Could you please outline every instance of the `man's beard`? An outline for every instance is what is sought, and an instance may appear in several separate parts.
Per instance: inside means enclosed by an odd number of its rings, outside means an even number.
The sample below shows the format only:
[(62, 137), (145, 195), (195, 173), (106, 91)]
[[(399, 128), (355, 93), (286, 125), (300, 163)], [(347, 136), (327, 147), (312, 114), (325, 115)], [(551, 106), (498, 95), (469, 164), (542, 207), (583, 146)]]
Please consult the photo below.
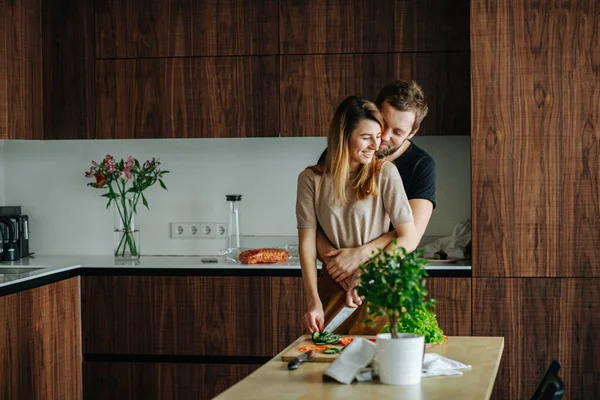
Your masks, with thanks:
[(387, 146), (384, 148), (381, 147), (381, 145), (376, 153), (376, 157), (379, 158), (384, 158), (396, 152), (400, 147), (401, 146), (396, 147), (392, 148), (394, 147)]

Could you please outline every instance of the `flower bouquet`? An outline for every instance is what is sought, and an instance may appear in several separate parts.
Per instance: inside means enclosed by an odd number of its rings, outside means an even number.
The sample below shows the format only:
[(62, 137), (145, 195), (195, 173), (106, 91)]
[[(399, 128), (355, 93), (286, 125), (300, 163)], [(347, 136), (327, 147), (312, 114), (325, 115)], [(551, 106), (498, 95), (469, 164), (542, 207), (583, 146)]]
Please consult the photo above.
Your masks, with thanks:
[(114, 244), (115, 248), (114, 253), (116, 258), (120, 259), (135, 260), (139, 259), (140, 254), (139, 241), (139, 230), (136, 229), (134, 216), (137, 211), (137, 205), (140, 199), (145, 207), (149, 209), (148, 202), (143, 192), (158, 182), (163, 189), (167, 190), (162, 178), (170, 171), (163, 171), (159, 168), (161, 164), (158, 159), (147, 160), (144, 164), (140, 164), (138, 160), (131, 156), (124, 160), (117, 161), (109, 154), (99, 163), (93, 161), (89, 170), (85, 174), (85, 178), (95, 178), (95, 182), (87, 183), (90, 187), (109, 190), (101, 196), (108, 198), (107, 208), (114, 203), (115, 215)]

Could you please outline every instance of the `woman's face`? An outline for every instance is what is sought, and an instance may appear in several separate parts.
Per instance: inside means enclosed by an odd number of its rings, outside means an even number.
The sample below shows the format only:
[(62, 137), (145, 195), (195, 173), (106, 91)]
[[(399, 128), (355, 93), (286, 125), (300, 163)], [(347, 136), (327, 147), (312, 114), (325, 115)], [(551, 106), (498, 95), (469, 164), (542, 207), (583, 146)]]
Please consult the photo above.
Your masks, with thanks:
[(376, 121), (366, 119), (361, 121), (360, 121), (356, 128), (351, 134), (348, 145), (350, 164), (350, 169), (353, 171), (357, 169), (361, 164), (367, 164), (371, 162), (381, 142), (381, 127)]

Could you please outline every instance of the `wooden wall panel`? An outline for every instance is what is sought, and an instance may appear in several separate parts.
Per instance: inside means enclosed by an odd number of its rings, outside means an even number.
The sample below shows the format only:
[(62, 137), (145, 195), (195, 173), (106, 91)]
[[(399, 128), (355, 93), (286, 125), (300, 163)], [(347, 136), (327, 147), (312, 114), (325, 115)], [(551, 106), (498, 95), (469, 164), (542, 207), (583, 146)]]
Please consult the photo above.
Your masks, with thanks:
[(271, 286), (269, 277), (201, 277), (121, 276), (111, 277), (89, 276), (82, 279), (82, 321), (84, 353), (111, 354), (217, 355), (222, 356), (269, 356), (274, 354), (271, 316), (269, 311), (271, 306)]
[(402, 54), (336, 55), (321, 55), (287, 56), (282, 57), (281, 88), (281, 123), (283, 136), (326, 136), (330, 121), (337, 107), (343, 99), (350, 95), (357, 95), (374, 100), (382, 87), (398, 79), (415, 80), (423, 87), (430, 109), (429, 113), (422, 124), (419, 135), (468, 135), (470, 131), (469, 60), (467, 53), (404, 53)]
[(600, 326), (600, 279), (554, 278), (501, 278), (495, 279), (473, 278), (473, 336), (505, 336), (505, 348), (493, 395), (494, 399), (517, 398), (529, 398), (534, 392), (552, 359), (559, 359), (563, 365), (560, 374), (567, 388), (565, 399), (600, 398), (600, 348), (597, 343)]
[(273, 335), (275, 346), (275, 353), (281, 352), (302, 334), (309, 331), (305, 327), (304, 316), (306, 310), (307, 300), (303, 284), (302, 277), (271, 277), (272, 290), (271, 299), (272, 301)]
[(101, 58), (187, 57), (197, 56), (275, 54), (278, 47), (278, 0), (249, 1), (245, 0), (228, 1), (208, 0), (161, 0), (149, 2), (141, 0), (97, 0), (95, 4), (96, 14), (96, 57)]
[(429, 292), (430, 296), (438, 301), (434, 309), (439, 325), (447, 336), (469, 336), (472, 334), (471, 325), (471, 278), (439, 278), (428, 278), (426, 282), (426, 287)]
[(36, 90), (43, 92), (44, 104), (43, 111), (44, 117), (44, 139), (80, 139), (95, 138), (94, 103), (94, 27), (93, 2), (79, 0), (59, 1), (43, 0), (43, 86)]
[(9, 295), (0, 298), (0, 374), (2, 381), (0, 387), (0, 399), (82, 399), (81, 367), (82, 363), (79, 288), (79, 277)]
[(279, 111), (277, 105), (278, 95), (279, 67), (275, 56), (255, 57), (229, 57), (120, 60), (100, 60), (96, 62), (97, 71), (96, 88), (97, 137), (108, 138), (169, 138), (277, 136), (279, 128)]
[(323, 0), (281, 0), (281, 14), (279, 22), (281, 35), (280, 52), (286, 54), (325, 53), (329, 54), (340, 53), (431, 51), (469, 51), (469, 1), (465, 0), (452, 1), (442, 0), (393, 0), (375, 2), (368, 0), (331, 1)]
[(41, 0), (0, 0), (0, 139), (43, 139), (42, 114), (42, 35), (42, 13)]
[(83, 370), (86, 400), (125, 399), (211, 399), (248, 375), (261, 366), (253, 364), (207, 364), (137, 363), (121, 362), (117, 363), (99, 362), (85, 362)]
[(547, 276), (600, 277), (600, 231), (597, 227), (600, 216), (600, 92), (600, 43), (597, 39), (599, 33), (600, 5), (594, 0), (551, 2), (501, 0), (496, 2), (473, 0), (471, 4), (472, 113), (473, 229), (474, 276)]

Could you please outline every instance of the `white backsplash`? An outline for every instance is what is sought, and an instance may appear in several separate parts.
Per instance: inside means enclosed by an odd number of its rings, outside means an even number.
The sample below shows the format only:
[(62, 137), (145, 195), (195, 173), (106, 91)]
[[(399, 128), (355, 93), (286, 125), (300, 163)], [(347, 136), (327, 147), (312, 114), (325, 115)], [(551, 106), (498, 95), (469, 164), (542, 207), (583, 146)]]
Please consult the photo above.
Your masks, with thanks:
[[(107, 153), (119, 159), (131, 154), (142, 161), (155, 156), (160, 158), (163, 168), (172, 172), (164, 178), (169, 191), (165, 191), (157, 185), (145, 192), (150, 204), (150, 211), (142, 207), (137, 216), (141, 228), (142, 255), (201, 255), (216, 254), (225, 244), (224, 239), (169, 239), (169, 222), (227, 222), (228, 206), (224, 194), (237, 193), (244, 195), (240, 204), (240, 229), (243, 235), (266, 236), (296, 236), (295, 210), (296, 178), (303, 168), (316, 162), (325, 145), (325, 138), (250, 138), (245, 139), (175, 139), (129, 140), (25, 141), (0, 141), (0, 205), (21, 205), (24, 213), (29, 215), (31, 234), (31, 249), (38, 254), (55, 255), (95, 255), (110, 254), (112, 250), (113, 213), (105, 209), (106, 199), (99, 196), (105, 192), (88, 187), (84, 174), (92, 160), (100, 161)], [(470, 137), (415, 137), (416, 143), (427, 150), (437, 162), (437, 205), (425, 235), (448, 236), (457, 222), (471, 217), (470, 177)]]

